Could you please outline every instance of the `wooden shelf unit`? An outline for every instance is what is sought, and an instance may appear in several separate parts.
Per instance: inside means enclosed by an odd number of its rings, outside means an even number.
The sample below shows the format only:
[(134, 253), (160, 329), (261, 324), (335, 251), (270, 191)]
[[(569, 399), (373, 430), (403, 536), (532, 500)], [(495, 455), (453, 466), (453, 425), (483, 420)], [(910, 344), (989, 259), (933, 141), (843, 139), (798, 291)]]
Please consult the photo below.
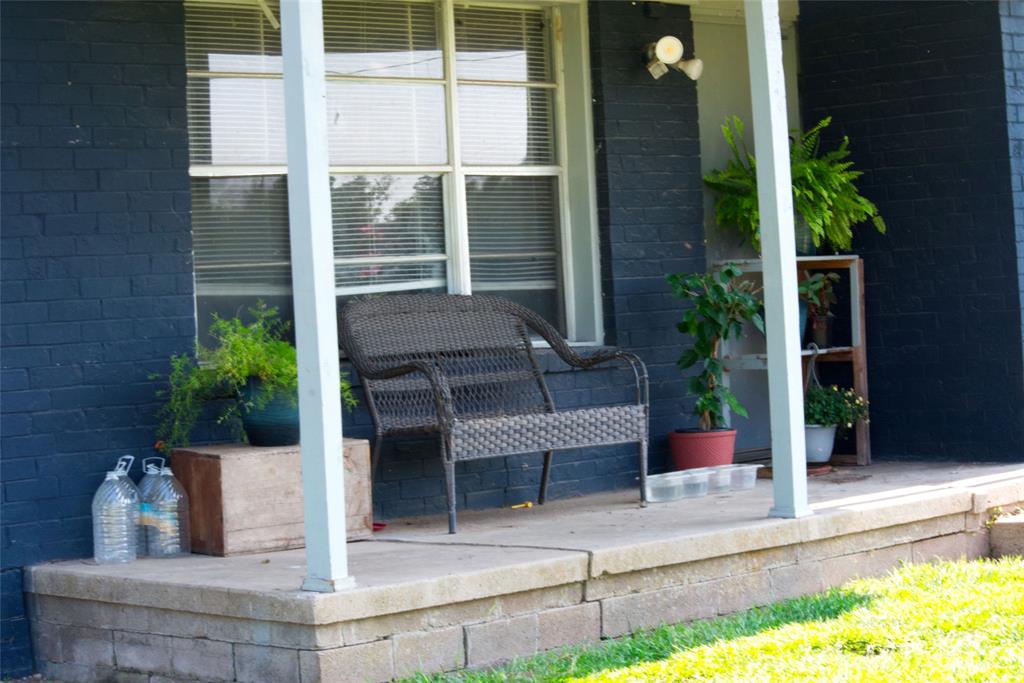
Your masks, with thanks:
[[(850, 289), (850, 313), (852, 345), (828, 348), (819, 350), (817, 362), (844, 362), (852, 364), (853, 388), (858, 394), (869, 401), (866, 356), (865, 312), (864, 305), (864, 275), (863, 260), (857, 255), (831, 255), (827, 256), (800, 256), (796, 258), (798, 271), (817, 271), (848, 270)], [(870, 429), (865, 421), (859, 421), (855, 426), (856, 454), (833, 454), (832, 463), (866, 465), (871, 463)], [(730, 356), (727, 343), (723, 357), (726, 366), (725, 383), (729, 383), (729, 371), (740, 370), (767, 370), (767, 353), (759, 353)], [(761, 259), (731, 259), (715, 263), (716, 267), (731, 263), (735, 264), (745, 273), (762, 273)], [(801, 352), (805, 377), (813, 352), (807, 348)]]

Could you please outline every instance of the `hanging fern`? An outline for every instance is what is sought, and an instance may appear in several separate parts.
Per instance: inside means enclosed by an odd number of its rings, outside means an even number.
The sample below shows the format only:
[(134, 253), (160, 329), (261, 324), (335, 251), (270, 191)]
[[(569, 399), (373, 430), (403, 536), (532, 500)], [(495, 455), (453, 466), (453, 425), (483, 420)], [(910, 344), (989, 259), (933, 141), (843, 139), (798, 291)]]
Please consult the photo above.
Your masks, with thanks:
[[(831, 124), (831, 117), (826, 117), (796, 139), (791, 146), (791, 170), (794, 209), (807, 221), (816, 248), (827, 244), (836, 251), (847, 251), (852, 248), (853, 227), (869, 220), (880, 233), (886, 233), (886, 225), (875, 204), (861, 195), (854, 182), (862, 175), (847, 159), (849, 155), (849, 140), (845, 135), (837, 149), (823, 154), (820, 149), (821, 132)], [(745, 128), (742, 119), (734, 115), (720, 128), (733, 156), (724, 168), (704, 176), (704, 182), (716, 195), (716, 220), (719, 225), (736, 227), (760, 253), (760, 222), (757, 193), (756, 158), (747, 151), (744, 140)]]

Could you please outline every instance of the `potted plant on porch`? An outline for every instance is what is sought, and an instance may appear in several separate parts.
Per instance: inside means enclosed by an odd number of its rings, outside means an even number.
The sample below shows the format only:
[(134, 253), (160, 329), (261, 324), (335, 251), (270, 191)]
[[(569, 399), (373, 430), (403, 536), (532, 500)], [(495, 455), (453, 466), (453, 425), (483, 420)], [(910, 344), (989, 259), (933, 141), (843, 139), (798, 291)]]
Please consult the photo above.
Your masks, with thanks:
[[(238, 318), (224, 319), (214, 314), (209, 333), (218, 343), (213, 349), (197, 344), (196, 358), (186, 354), (171, 356), (168, 388), (157, 393), (166, 400), (157, 413), (160, 420), (157, 435), (164, 450), (187, 445), (205, 404), (218, 401), (222, 405), (216, 421), (230, 425), (253, 446), (276, 446), (297, 444), (299, 439), (296, 349), (284, 338), (289, 324), (279, 319), (277, 309), (260, 302), (250, 312), (252, 322), (246, 323)], [(350, 410), (356, 403), (347, 378), (343, 376), (339, 387), (344, 405)]]
[(830, 461), (837, 429), (851, 429), (857, 420), (868, 420), (868, 402), (851, 389), (842, 389), (836, 385), (824, 387), (812, 381), (805, 389), (804, 404), (806, 455), (807, 461), (811, 463), (822, 463)]
[(682, 371), (697, 367), (698, 372), (689, 379), (688, 392), (695, 397), (694, 412), (699, 424), (698, 429), (679, 429), (669, 434), (669, 441), (674, 467), (679, 469), (732, 463), (736, 430), (725, 427), (724, 406), (728, 405), (732, 412), (747, 418), (747, 411), (723, 383), (722, 342), (740, 336), (745, 322), (752, 322), (763, 334), (764, 324), (754, 283), (750, 280), (741, 279), (742, 271), (730, 263), (717, 271), (701, 274), (674, 274), (666, 277), (675, 296), (690, 301), (694, 306), (685, 312), (682, 321), (677, 326), (679, 331), (690, 336), (694, 342), (681, 355), (677, 364)]
[(801, 334), (804, 330), (807, 313), (809, 311), (812, 328), (812, 341), (821, 349), (829, 348), (833, 345), (832, 320), (835, 316), (830, 310), (832, 305), (838, 302), (834, 289), (835, 285), (840, 279), (840, 274), (833, 272), (826, 273), (816, 273), (805, 278), (799, 284), (799, 293), (801, 300)]
[[(853, 163), (849, 159), (849, 139), (844, 136), (839, 146), (830, 152), (821, 153), (820, 134), (831, 122), (831, 117), (826, 117), (808, 131), (795, 138), (791, 147), (791, 177), (799, 252), (807, 253), (826, 245), (837, 251), (847, 251), (852, 247), (853, 227), (868, 220), (883, 234), (886, 226), (875, 205), (860, 193), (854, 182), (863, 174), (853, 169)], [(734, 116), (720, 127), (733, 156), (724, 168), (704, 176), (704, 182), (715, 194), (716, 221), (721, 226), (735, 227), (760, 254), (760, 222), (757, 191), (756, 158), (747, 150), (744, 140), (745, 127), (741, 118)]]

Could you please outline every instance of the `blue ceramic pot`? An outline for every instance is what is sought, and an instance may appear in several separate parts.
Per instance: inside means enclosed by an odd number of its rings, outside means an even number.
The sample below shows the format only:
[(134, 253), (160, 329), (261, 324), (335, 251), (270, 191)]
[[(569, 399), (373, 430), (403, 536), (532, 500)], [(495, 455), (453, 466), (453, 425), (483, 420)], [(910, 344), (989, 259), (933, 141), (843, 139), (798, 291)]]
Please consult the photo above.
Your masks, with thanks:
[(808, 319), (808, 307), (807, 302), (802, 299), (799, 302), (799, 312), (800, 334), (801, 343), (804, 338), (805, 338)]
[(300, 437), (297, 396), (276, 395), (261, 409), (248, 406), (262, 389), (262, 383), (256, 379), (251, 379), (241, 392), (243, 403), (241, 410), (242, 423), (250, 444), (254, 446), (281, 446), (299, 444)]

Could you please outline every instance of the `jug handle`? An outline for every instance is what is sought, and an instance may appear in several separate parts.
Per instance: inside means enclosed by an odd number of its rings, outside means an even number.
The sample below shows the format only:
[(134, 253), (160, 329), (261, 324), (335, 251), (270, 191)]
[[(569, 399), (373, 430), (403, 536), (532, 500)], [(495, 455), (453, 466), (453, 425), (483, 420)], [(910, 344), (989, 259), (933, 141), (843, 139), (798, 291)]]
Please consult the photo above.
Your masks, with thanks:
[[(149, 474), (154, 474), (159, 473), (159, 471), (163, 469), (165, 462), (164, 458), (156, 456), (153, 456), (143, 459), (142, 464), (144, 473)], [(150, 467), (149, 463), (152, 461), (159, 461), (159, 465), (154, 466), (156, 471), (150, 472)]]
[(115, 470), (116, 473), (126, 475), (130, 471), (135, 459), (133, 455), (124, 455), (120, 457), (119, 456)]

